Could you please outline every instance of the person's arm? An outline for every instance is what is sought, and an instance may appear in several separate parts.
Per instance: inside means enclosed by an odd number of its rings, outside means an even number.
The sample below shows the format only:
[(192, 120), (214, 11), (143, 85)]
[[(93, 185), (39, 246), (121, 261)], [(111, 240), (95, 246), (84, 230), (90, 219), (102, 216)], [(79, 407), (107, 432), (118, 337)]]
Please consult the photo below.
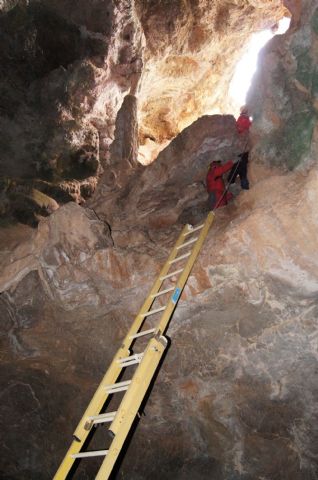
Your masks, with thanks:
[(216, 177), (220, 177), (221, 176), (232, 168), (234, 164), (234, 162), (230, 160), (231, 161), (226, 162), (224, 165), (220, 165), (215, 167), (215, 175)]

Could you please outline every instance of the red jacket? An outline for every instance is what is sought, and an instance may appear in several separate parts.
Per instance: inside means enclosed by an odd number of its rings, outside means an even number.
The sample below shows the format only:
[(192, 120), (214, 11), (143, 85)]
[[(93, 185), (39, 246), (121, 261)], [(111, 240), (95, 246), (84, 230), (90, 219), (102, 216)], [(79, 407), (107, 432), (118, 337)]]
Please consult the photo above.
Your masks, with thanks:
[(252, 123), (247, 114), (240, 114), (236, 122), (236, 125), (238, 133), (240, 134), (246, 131), (248, 132), (250, 127)]
[(229, 161), (223, 165), (215, 163), (211, 164), (206, 178), (207, 190), (209, 193), (213, 191), (219, 191), (223, 192), (225, 188), (225, 185), (223, 180), (222, 175), (231, 169), (233, 165), (234, 165), (232, 161)]

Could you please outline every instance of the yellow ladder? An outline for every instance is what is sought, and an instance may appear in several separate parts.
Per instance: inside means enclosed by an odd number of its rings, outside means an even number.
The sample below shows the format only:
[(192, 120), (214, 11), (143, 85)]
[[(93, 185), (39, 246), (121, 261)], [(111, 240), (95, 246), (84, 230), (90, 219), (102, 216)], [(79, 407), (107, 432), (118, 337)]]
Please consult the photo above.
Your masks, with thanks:
[[(76, 460), (82, 458), (100, 456), (104, 458), (95, 480), (104, 480), (108, 479), (132, 425), (135, 419), (167, 345), (167, 340), (164, 335), (174, 310), (214, 218), (214, 213), (210, 211), (203, 224), (196, 227), (186, 224), (141, 309), (135, 319), (123, 342), (101, 382), (77, 427), (73, 435), (74, 439), (53, 480), (62, 480), (67, 478)], [(84, 444), (93, 427), (103, 423), (110, 423), (109, 432), (113, 438), (108, 450), (83, 451)], [(117, 411), (103, 413), (106, 402), (110, 396), (121, 392), (125, 392)], [(151, 337), (144, 351), (140, 353), (132, 353), (132, 346), (136, 347), (137, 342)], [(118, 378), (128, 371), (134, 366), (135, 371), (130, 379), (118, 382)], [(164, 306), (160, 303), (170, 293), (170, 297)], [(161, 313), (160, 319), (148, 328), (154, 319)]]

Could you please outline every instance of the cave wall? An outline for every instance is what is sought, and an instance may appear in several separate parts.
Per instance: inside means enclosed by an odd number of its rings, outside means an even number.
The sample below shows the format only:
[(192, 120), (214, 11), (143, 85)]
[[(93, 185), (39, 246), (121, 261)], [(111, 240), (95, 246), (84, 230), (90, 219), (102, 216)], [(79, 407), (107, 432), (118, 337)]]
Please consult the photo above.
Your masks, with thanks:
[[(318, 180), (315, 158), (315, 124), (308, 131), (307, 112), (315, 123), (313, 89), (305, 86), (307, 75), (314, 78), (314, 66), (306, 57), (315, 58), (315, 3), (290, 2), (288, 6), (293, 13), (292, 30), (282, 37), (275, 38), (262, 55), (266, 66), (255, 79), (248, 103), (254, 117), (250, 191), (242, 192), (228, 209), (218, 210), (214, 225), (186, 287), (168, 333), (171, 346), (117, 478), (141, 479), (146, 478), (242, 480), (315, 480), (317, 476), (317, 317), (318, 272), (317, 258), (318, 218), (316, 209)], [(226, 161), (238, 152), (234, 118), (230, 115), (203, 116), (181, 132), (148, 168), (136, 164), (138, 110), (135, 71), (131, 82), (119, 73), (127, 67), (115, 63), (115, 97), (120, 99), (109, 115), (113, 139), (96, 192), (86, 209), (71, 203), (57, 209), (35, 229), (2, 228), (0, 237), (1, 291), (1, 394), (0, 421), (3, 434), (0, 476), (7, 480), (52, 477), (70, 442), (73, 431), (95, 389), (184, 223), (202, 222), (207, 212), (204, 179), (209, 162), (216, 158)], [(54, 2), (49, 5), (61, 22), (85, 23), (87, 30), (97, 33), (113, 31), (100, 15), (99, 2), (95, 2), (96, 12), (83, 2), (75, 13), (70, 2)], [(79, 117), (90, 123), (97, 108), (94, 88), (89, 89), (88, 108), (81, 104), (87, 84), (79, 91)], [(94, 62), (102, 59), (75, 60), (76, 69), (107, 75)], [(157, 25), (158, 19), (153, 2), (136, 3), (141, 24), (144, 10)], [(110, 18), (121, 18), (123, 23), (117, 26), (119, 33), (132, 13), (130, 9), (122, 10), (117, 2)], [(29, 15), (29, 6), (20, 2), (5, 2), (5, 15), (13, 11)], [(92, 478), (97, 467), (94, 461), (82, 465), (78, 478)], [(287, 138), (290, 119), (303, 118), (306, 126)], [(36, 81), (43, 87), (59, 74), (59, 69)], [(19, 109), (32, 108), (23, 104), (30, 93), (21, 95)], [(297, 56), (291, 48), (300, 44), (304, 46)], [(173, 18), (171, 42), (179, 20)], [(295, 78), (304, 63), (304, 78)], [(81, 87), (82, 75), (73, 73), (80, 82), (71, 85)], [(104, 89), (96, 77), (91, 85)], [(47, 3), (36, 5), (46, 12)], [(61, 116), (62, 131), (68, 127)], [(99, 446), (105, 448), (105, 434)], [(70, 146), (62, 140), (61, 148)]]
[(62, 203), (71, 200), (83, 203), (94, 191), (102, 166), (108, 159), (109, 147), (113, 140), (117, 113), (126, 94), (134, 93), (140, 75), (143, 35), (133, 4), (129, 1), (88, 3), (83, 1), (74, 2), (36, 1), (27, 2), (22, 1), (2, 3), (0, 12), (1, 58), (1, 73), (0, 144), (1, 207), (4, 214), (12, 203), (14, 211), (21, 209), (22, 202), (35, 203), (46, 206), (47, 199), (39, 203), (30, 192), (32, 188)]
[(146, 40), (146, 48), (144, 56), (144, 65), (138, 98), (140, 103), (140, 140), (142, 144), (148, 138), (160, 143), (167, 138), (172, 138), (201, 115), (209, 113), (231, 113), (231, 103), (228, 97), (228, 90), (235, 66), (242, 54), (243, 48), (252, 32), (271, 27), (284, 15), (285, 10), (280, 1), (233, 2), (194, 0), (162, 1), (136, 0), (136, 8), (141, 20)]
[[(59, 204), (72, 200), (82, 204), (90, 197), (96, 188), (101, 170), (113, 171), (121, 158), (121, 153), (110, 147), (116, 136), (115, 126), (117, 115), (121, 107), (125, 114), (126, 102), (135, 101), (134, 151), (127, 154), (129, 163), (136, 163), (138, 144), (151, 148), (147, 155), (147, 163), (153, 161), (159, 149), (198, 117), (214, 109), (226, 112), (228, 108), (226, 93), (235, 64), (246, 41), (253, 31), (273, 25), (283, 14), (284, 8), (279, 0), (272, 2), (242, 2), (232, 3), (190, 0), (177, 2), (132, 1), (126, 0), (85, 2), (81, 0), (75, 1), (18, 0), (2, 2), (0, 8), (1, 53), (0, 110), (0, 213), (14, 214), (21, 222), (26, 204), (25, 221), (35, 225), (41, 216), (49, 214), (57, 208), (52, 199)], [(117, 145), (122, 141), (117, 134)]]
[(258, 70), (253, 82), (253, 86), (248, 96), (247, 102), (254, 120), (252, 129), (255, 146), (253, 153), (255, 159), (276, 166), (284, 166), (290, 169), (306, 164), (311, 165), (316, 162), (317, 154), (317, 97), (318, 73), (317, 69), (318, 51), (317, 6), (316, 2), (307, 1), (302, 4), (301, 14), (291, 3), (291, 11), (295, 10), (295, 14), (289, 31), (284, 35), (274, 37), (260, 54)]
[[(219, 479), (269, 480), (275, 479), (314, 480), (317, 475), (316, 447), (317, 357), (317, 297), (318, 287), (316, 246), (318, 215), (312, 204), (317, 202), (318, 173), (292, 172), (286, 175), (281, 171), (267, 176), (237, 198), (229, 208), (217, 212), (215, 223), (191, 275), (168, 331), (171, 344), (151, 395), (119, 471), (118, 478)], [(232, 116), (205, 116), (183, 131), (151, 166), (137, 171), (100, 203), (97, 214), (72, 203), (60, 208), (31, 232), (31, 237), (1, 257), (2, 352), (2, 382), (3, 400), (0, 417), (3, 432), (10, 425), (10, 435), (4, 440), (9, 452), (2, 464), (3, 478), (44, 478), (53, 474), (65, 452), (76, 424), (174, 242), (184, 223), (202, 221), (207, 213), (205, 188), (200, 182), (212, 157), (227, 158), (236, 150), (235, 122)], [(98, 462), (82, 462), (77, 478), (93, 478)], [(99, 429), (95, 448), (105, 448), (109, 439), (104, 429)], [(24, 412), (22, 426), (14, 420)], [(16, 463), (21, 448), (27, 453)], [(171, 170), (171, 158), (179, 166)]]

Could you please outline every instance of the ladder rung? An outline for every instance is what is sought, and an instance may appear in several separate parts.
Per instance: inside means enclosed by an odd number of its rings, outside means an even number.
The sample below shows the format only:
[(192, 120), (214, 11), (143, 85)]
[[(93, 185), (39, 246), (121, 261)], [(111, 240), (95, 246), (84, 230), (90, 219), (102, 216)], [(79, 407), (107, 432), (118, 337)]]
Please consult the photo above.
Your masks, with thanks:
[(97, 415), (93, 416), (87, 417), (87, 420), (92, 422), (94, 424), (104, 423), (108, 422), (112, 422), (117, 412), (115, 411), (116, 412), (111, 412)]
[(108, 450), (100, 450), (98, 451), (93, 451), (83, 452), (75, 454), (72, 454), (71, 457), (76, 459), (77, 458), (83, 458), (99, 456), (106, 456), (108, 452)]
[(134, 354), (128, 357), (118, 359), (117, 361), (119, 362), (122, 367), (133, 365), (141, 362), (141, 361), (143, 357), (143, 353), (138, 353), (140, 354)]
[(169, 292), (173, 291), (176, 288), (173, 286), (161, 291), (156, 294), (151, 295), (151, 298), (155, 298)]
[[(148, 388), (155, 379), (157, 371), (164, 356), (168, 341), (165, 333), (169, 325), (174, 309), (177, 305), (192, 268), (215, 217), (214, 213), (210, 212), (202, 224), (194, 227), (188, 224), (183, 229), (155, 281), (151, 290), (129, 329), (121, 346), (111, 363), (89, 404), (73, 435), (73, 441), (53, 479), (59, 480), (69, 477), (72, 472), (75, 460), (94, 457), (102, 463), (96, 478), (101, 479), (109, 478), (119, 455), (124, 452), (124, 447), (127, 437), (133, 433), (133, 421), (147, 399)], [(98, 424), (107, 426), (113, 439), (110, 447), (93, 444), (89, 451), (86, 445), (98, 428)], [(117, 411), (105, 413), (107, 400), (115, 400), (112, 395), (122, 391), (122, 395), (116, 397), (118, 405)], [(136, 369), (131, 375), (119, 376), (125, 372), (125, 367), (136, 362), (140, 362)], [(135, 339), (142, 337), (141, 343), (148, 344), (144, 353), (142, 348), (134, 348)], [(147, 320), (147, 316), (153, 315), (158, 312), (158, 316)], [(174, 263), (185, 258), (184, 262)], [(110, 407), (109, 410), (113, 410), (117, 407)]]
[(127, 390), (131, 382), (131, 380), (129, 380), (127, 381), (119, 382), (114, 384), (105, 386), (107, 393), (115, 393)]
[(178, 250), (193, 243), (197, 241), (199, 237), (196, 237), (178, 246), (177, 249)]
[(190, 256), (191, 254), (191, 252), (189, 252), (185, 254), (175, 258), (175, 259), (169, 262), (169, 264), (172, 264), (177, 262), (181, 260)]
[(132, 335), (128, 338), (132, 339), (144, 336), (145, 335), (151, 334), (155, 332), (156, 330), (157, 329), (153, 328), (148, 330), (146, 330)]
[(162, 277), (160, 277), (160, 279), (161, 281), (174, 276), (175, 275), (176, 275), (182, 272), (183, 270), (184, 269), (180, 269), (178, 270), (177, 270), (169, 274)]
[(144, 317), (147, 317), (151, 315), (155, 314), (164, 310), (165, 310), (166, 306), (162, 306), (164, 307), (160, 307), (156, 309), (151, 310), (141, 315)]
[(195, 232), (196, 231), (197, 231), (203, 228), (204, 226), (204, 224), (198, 226), (194, 228), (193, 228), (187, 232), (183, 234), (185, 235), (183, 236), (186, 236)]

